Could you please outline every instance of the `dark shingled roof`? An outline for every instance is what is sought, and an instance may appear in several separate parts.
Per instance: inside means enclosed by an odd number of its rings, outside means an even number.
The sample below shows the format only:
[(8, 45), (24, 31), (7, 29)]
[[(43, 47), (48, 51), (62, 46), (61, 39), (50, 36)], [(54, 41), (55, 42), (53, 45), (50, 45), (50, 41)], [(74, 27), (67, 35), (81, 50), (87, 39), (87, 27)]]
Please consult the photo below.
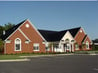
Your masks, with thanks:
[(66, 31), (62, 31), (58, 32), (60, 31), (55, 31), (43, 30), (38, 30), (45, 39), (50, 42), (59, 41), (61, 40), (62, 36), (65, 36), (63, 35), (67, 32)]
[(61, 31), (55, 31), (43, 30), (38, 30), (45, 39), (50, 42), (60, 41), (68, 30), (74, 38), (75, 36), (81, 27), (77, 27), (79, 28), (75, 28)]
[(57, 31), (53, 31), (45, 30), (38, 30), (44, 38), (48, 41), (57, 41), (58, 39), (54, 37), (59, 33)]
[(18, 27), (26, 21), (27, 20), (25, 20), (21, 22), (10, 29), (9, 29), (5, 31), (5, 35), (3, 35), (1, 36), (2, 40), (4, 40), (10, 36)]
[(93, 43), (98, 43), (98, 39), (96, 39), (91, 41), (93, 41)]
[(87, 36), (88, 35), (85, 35), (81, 43), (83, 43)]
[[(56, 31), (42, 30), (38, 30), (40, 33), (47, 41), (52, 42), (60, 41), (68, 30), (74, 38), (75, 36), (81, 27), (77, 27), (79, 28), (75, 28), (61, 31)], [(6, 34), (2, 36), (2, 40), (4, 40), (8, 38), (19, 26), (23, 24), (26, 20), (25, 20), (21, 22), (10, 29), (6, 31)]]
[(76, 27), (78, 28), (68, 29), (68, 30), (74, 38), (81, 27)]

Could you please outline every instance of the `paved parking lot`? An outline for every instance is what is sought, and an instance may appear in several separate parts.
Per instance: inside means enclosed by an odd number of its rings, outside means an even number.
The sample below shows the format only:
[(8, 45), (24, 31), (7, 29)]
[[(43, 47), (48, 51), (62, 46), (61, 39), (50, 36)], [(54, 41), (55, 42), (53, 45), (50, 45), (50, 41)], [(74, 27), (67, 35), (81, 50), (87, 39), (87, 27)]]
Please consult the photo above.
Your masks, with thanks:
[(82, 56), (76, 55), (65, 55), (67, 56), (63, 56), (47, 57), (34, 57), (29, 59), (32, 61), (18, 62), (1, 62), (0, 65), (0, 73), (98, 73), (98, 55), (80, 55)]

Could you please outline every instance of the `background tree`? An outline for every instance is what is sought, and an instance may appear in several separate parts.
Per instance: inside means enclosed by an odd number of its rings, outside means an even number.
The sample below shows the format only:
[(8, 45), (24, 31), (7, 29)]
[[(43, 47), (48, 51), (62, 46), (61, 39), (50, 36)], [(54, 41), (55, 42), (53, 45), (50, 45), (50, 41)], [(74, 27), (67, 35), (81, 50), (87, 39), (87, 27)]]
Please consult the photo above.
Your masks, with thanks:
[(13, 27), (14, 26), (16, 25), (14, 24), (13, 24), (9, 22), (9, 23), (4, 25), (4, 30), (7, 30)]
[(4, 44), (1, 38), (0, 40), (0, 54), (4, 52)]
[(1, 37), (2, 37), (3, 33), (3, 31), (6, 31), (14, 26), (15, 26), (15, 24), (9, 23), (7, 24), (6, 24), (2, 26), (0, 26), (0, 53), (3, 53), (4, 49), (4, 43)]
[(0, 26), (0, 38), (3, 33), (4, 27), (2, 26)]

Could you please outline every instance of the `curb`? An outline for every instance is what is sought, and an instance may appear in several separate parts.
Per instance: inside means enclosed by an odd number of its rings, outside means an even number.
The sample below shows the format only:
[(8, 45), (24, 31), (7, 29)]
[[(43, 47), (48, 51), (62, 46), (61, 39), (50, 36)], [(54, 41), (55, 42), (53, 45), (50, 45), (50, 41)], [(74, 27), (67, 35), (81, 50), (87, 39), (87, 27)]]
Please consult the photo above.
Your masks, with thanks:
[(52, 55), (39, 55), (27, 56), (19, 56), (22, 58), (26, 58), (39, 57), (51, 57), (58, 56), (62, 56), (67, 55), (65, 56), (70, 55), (80, 55), (78, 56), (83, 55), (98, 55), (98, 54), (56, 54)]
[(39, 55), (27, 56), (20, 56), (21, 58), (25, 58), (36, 57), (48, 57), (59, 56), (70, 55), (75, 55), (73, 54), (56, 54), (52, 55)]
[(0, 60), (0, 62), (17, 62), (26, 61), (30, 61), (30, 59), (16, 59), (14, 60)]

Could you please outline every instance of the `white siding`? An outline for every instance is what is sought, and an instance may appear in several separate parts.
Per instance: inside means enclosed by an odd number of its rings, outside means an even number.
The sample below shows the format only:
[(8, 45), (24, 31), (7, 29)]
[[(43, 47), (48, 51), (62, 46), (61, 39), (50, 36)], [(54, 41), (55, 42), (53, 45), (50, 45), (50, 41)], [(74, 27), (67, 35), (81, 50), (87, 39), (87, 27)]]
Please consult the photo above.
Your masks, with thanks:
[(70, 33), (71, 32), (67, 31), (61, 40), (64, 40), (69, 39), (70, 43), (72, 39), (73, 41), (74, 39)]

